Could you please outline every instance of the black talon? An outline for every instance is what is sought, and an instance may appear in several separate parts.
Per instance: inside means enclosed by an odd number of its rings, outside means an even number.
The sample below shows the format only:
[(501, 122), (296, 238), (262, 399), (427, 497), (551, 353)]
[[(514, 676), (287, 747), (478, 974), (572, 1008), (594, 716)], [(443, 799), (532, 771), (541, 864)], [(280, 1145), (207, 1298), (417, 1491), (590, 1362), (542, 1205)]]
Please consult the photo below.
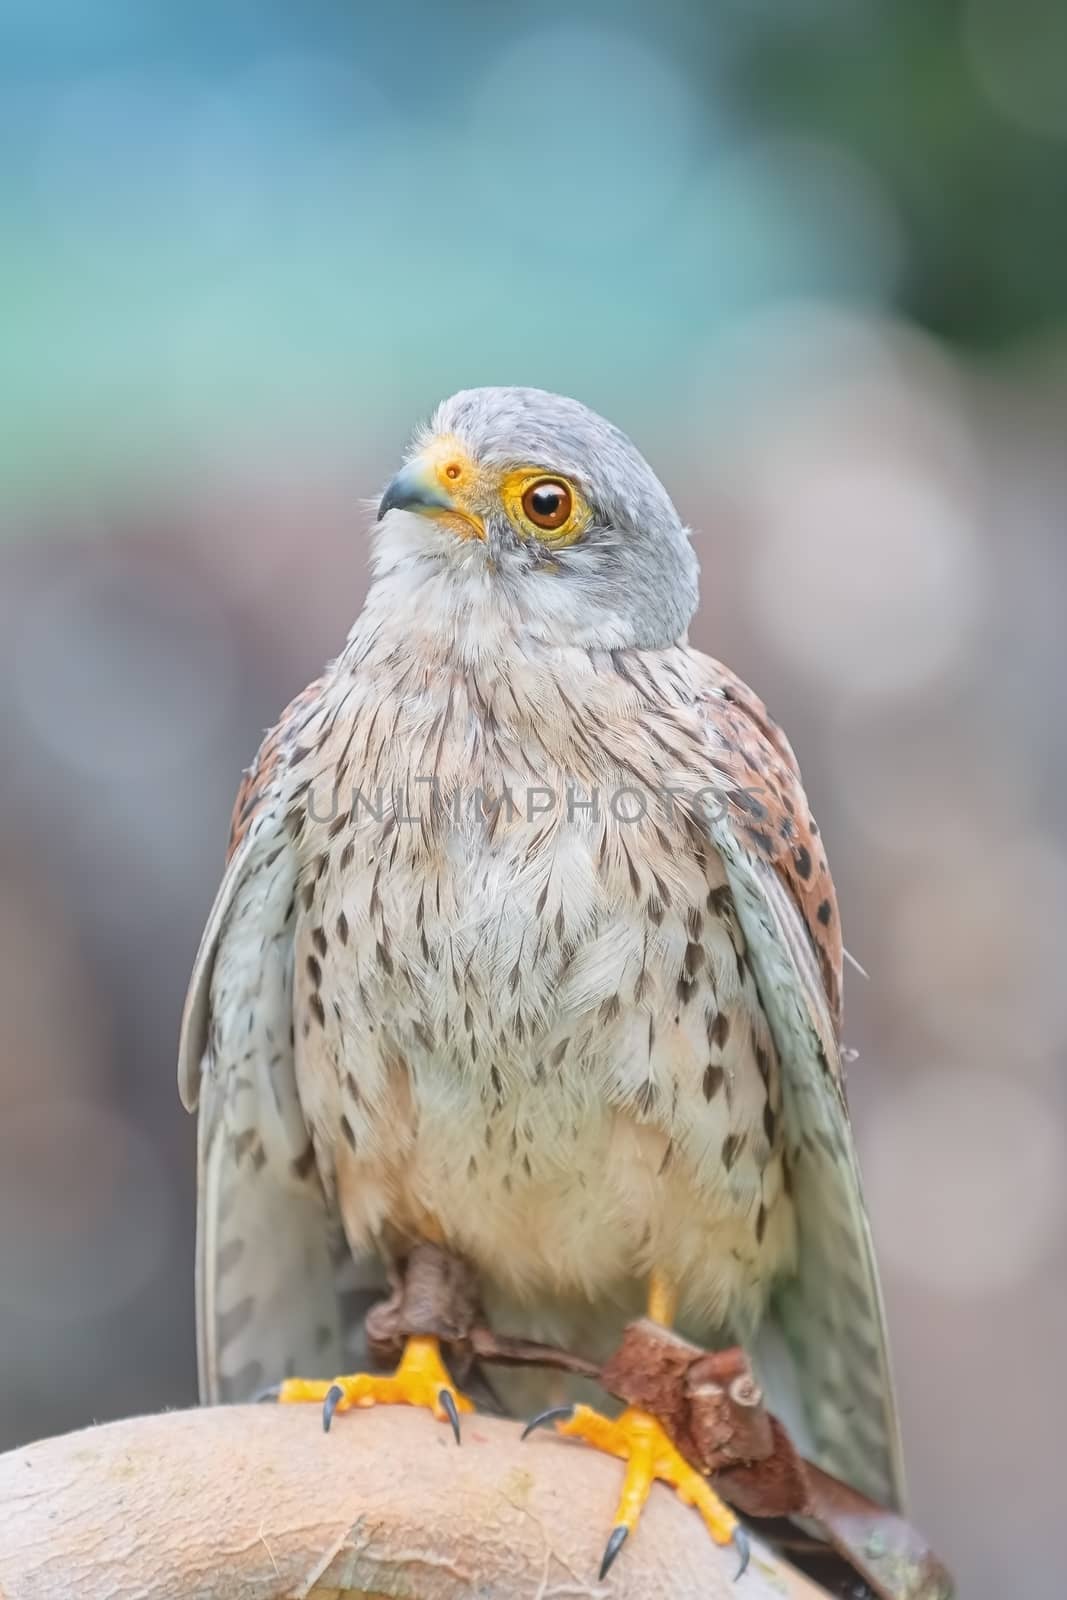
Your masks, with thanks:
[(448, 1416), (457, 1445), (461, 1444), (460, 1418), (454, 1398), (450, 1390), (443, 1388), (439, 1391), (439, 1402)]
[(256, 1404), (265, 1403), (269, 1401), (277, 1401), (280, 1395), (281, 1383), (266, 1386), (257, 1391), (252, 1397), (252, 1403)]
[(742, 1526), (738, 1525), (734, 1532), (732, 1541), (740, 1558), (740, 1564), (734, 1578), (735, 1582), (741, 1578), (749, 1564), (751, 1552), (751, 1543), (747, 1532)]
[(332, 1420), (338, 1405), (343, 1398), (344, 1392), (341, 1386), (337, 1384), (333, 1384), (328, 1391), (324, 1399), (322, 1420), (324, 1432), (329, 1432)]
[(599, 1581), (603, 1581), (611, 1567), (628, 1536), (629, 1529), (622, 1524), (614, 1528), (609, 1538), (599, 1570)]
[(520, 1437), (523, 1441), (537, 1428), (545, 1423), (559, 1419), (572, 1417), (576, 1407), (572, 1404), (548, 1409), (538, 1414), (529, 1421), (524, 1428)]

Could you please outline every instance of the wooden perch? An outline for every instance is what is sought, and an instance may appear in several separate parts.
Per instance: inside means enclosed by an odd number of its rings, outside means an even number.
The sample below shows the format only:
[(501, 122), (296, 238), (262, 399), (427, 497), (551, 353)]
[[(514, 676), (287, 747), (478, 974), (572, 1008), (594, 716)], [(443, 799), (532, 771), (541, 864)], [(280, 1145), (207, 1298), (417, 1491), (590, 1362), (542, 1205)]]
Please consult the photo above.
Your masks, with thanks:
[(462, 1448), (426, 1414), (398, 1408), (361, 1411), (341, 1417), (325, 1437), (316, 1409), (260, 1406), (197, 1410), (119, 1422), (33, 1444), (0, 1457), (0, 1600), (318, 1600), (379, 1600), (400, 1594), (407, 1600), (559, 1600), (601, 1595), (622, 1600), (814, 1600), (825, 1594), (754, 1540), (750, 1569), (735, 1586), (736, 1553), (714, 1547), (697, 1516), (657, 1485), (638, 1529), (604, 1585), (595, 1578), (621, 1483), (621, 1464), (543, 1432), (520, 1444), (518, 1425), (482, 1416), (465, 1417)]

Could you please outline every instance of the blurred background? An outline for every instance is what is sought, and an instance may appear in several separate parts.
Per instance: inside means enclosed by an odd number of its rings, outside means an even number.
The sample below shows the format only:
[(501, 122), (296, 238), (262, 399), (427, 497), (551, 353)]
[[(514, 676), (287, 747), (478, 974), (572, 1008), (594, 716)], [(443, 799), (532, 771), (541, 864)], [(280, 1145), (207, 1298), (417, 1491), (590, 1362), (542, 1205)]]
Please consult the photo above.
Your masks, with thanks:
[(172, 1063), (185, 980), (219, 876), (230, 802), (264, 728), (343, 640), (365, 590), (367, 509), (416, 422), (452, 389), (483, 382), (536, 384), (578, 395), (633, 433), (696, 530), (705, 597), (693, 638), (752, 681), (793, 737), (835, 866), (849, 946), (872, 976), (848, 975), (850, 1087), (892, 1324), (916, 1517), (976, 1600), (1060, 1595), (1067, 1285), (1065, 1108), (1067, 853), (1064, 842), (1067, 497), (1067, 8), (1058, 0), (794, 0), (366, 4), (335, 0), (5, 0), (0, 48), (0, 1447), (98, 1419), (193, 1401), (194, 1126), (178, 1106)]

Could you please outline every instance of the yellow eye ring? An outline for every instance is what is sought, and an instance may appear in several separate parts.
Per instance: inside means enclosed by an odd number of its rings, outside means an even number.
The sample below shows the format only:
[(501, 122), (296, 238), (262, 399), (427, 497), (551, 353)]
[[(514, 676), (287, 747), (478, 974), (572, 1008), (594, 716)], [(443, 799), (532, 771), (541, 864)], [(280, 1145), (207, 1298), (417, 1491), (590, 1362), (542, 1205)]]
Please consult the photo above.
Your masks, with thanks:
[(553, 549), (561, 549), (578, 541), (593, 522), (593, 513), (580, 488), (561, 475), (532, 464), (517, 467), (505, 475), (499, 486), (500, 497), (510, 522), (520, 537), (537, 539)]

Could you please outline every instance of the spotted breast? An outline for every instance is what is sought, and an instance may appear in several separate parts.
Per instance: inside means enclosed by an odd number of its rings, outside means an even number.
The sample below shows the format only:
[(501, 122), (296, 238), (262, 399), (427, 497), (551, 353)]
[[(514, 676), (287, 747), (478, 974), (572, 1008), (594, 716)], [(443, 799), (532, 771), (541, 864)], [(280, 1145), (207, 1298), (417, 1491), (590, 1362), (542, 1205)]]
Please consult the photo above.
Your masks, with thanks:
[(320, 1168), (336, 1186), (349, 1243), (356, 1252), (441, 1237), (517, 1298), (578, 1295), (624, 1302), (655, 1260), (681, 1288), (690, 1319), (752, 1327), (772, 1281), (795, 1251), (777, 1055), (759, 1000), (721, 861), (700, 821), (700, 809), (723, 803), (724, 779), (709, 763), (698, 662), (683, 646), (642, 658), (640, 682), (622, 655), (548, 652), (541, 659), (482, 641), (474, 662), (442, 650), (415, 669), (374, 645), (341, 663), (292, 754), (288, 822), (297, 855), (294, 1003), (298, 1087)]

